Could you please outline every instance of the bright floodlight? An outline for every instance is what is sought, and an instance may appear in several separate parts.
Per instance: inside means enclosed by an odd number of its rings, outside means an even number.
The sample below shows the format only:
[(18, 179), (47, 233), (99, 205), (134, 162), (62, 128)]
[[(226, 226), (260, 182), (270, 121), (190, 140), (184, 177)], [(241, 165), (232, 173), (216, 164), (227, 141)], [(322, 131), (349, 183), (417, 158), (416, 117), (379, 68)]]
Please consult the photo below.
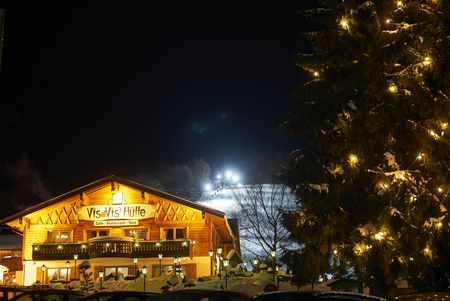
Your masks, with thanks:
[(216, 177), (217, 180), (221, 180), (222, 176), (221, 174), (217, 174)]
[(225, 177), (228, 178), (232, 178), (233, 176), (233, 172), (229, 170), (227, 172), (226, 170)]
[(207, 191), (211, 191), (212, 189), (212, 185), (210, 183), (206, 183), (208, 184), (205, 184), (204, 189)]
[(232, 176), (232, 181), (233, 183), (237, 183), (240, 179), (240, 176), (237, 174), (236, 174)]

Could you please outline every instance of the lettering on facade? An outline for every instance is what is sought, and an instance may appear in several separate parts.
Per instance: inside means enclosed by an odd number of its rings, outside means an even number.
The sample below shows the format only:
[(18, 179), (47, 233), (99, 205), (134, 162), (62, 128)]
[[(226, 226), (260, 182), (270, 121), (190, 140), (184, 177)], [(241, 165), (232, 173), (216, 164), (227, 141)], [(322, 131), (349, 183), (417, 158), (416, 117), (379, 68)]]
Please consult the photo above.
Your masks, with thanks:
[(95, 227), (114, 226), (134, 226), (139, 225), (139, 221), (137, 220), (107, 220), (103, 221), (101, 220), (97, 220), (93, 222), (93, 224)]
[(110, 220), (123, 220), (132, 219), (137, 220), (155, 217), (156, 210), (153, 205), (145, 204), (135, 204), (131, 205), (99, 205), (85, 206), (81, 207), (78, 213), (79, 220), (103, 221)]

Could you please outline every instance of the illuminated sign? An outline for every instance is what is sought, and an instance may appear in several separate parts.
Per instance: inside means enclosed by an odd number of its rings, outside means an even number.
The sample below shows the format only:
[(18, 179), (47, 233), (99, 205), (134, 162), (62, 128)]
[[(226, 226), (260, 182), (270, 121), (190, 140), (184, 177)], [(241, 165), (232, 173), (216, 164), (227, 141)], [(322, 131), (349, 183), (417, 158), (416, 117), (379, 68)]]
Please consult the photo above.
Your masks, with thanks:
[(137, 220), (108, 220), (104, 221), (100, 220), (101, 221), (94, 221), (93, 225), (96, 227), (115, 226), (135, 226), (139, 225), (139, 221)]
[(155, 210), (153, 205), (145, 204), (131, 204), (127, 205), (97, 205), (87, 206), (81, 207), (78, 213), (79, 220), (101, 221), (106, 220), (122, 220), (133, 219), (137, 220), (151, 218), (155, 217)]

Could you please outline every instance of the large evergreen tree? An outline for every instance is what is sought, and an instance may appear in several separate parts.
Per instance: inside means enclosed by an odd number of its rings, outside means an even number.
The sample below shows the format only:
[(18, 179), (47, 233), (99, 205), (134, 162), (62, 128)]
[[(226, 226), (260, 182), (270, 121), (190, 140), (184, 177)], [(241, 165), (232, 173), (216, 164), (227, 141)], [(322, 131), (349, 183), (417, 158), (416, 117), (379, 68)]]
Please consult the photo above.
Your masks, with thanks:
[(292, 153), (292, 161), (286, 173), (286, 181), (294, 188), (301, 203), (299, 210), (287, 215), (285, 220), (293, 238), (306, 250), (310, 248), (317, 250), (318, 262), (328, 261), (336, 274), (350, 271), (379, 293), (387, 292), (401, 277), (418, 290), (435, 290), (447, 288), (450, 270), (449, 199), (450, 185), (450, 0), (376, 0), (372, 1), (342, 0), (322, 0), (320, 7), (300, 12), (315, 24), (317, 30), (306, 33), (312, 49), (311, 54), (297, 54), (297, 65), (311, 73), (311, 79), (298, 91), (299, 105), (282, 127), (293, 134), (308, 133), (313, 137), (310, 146)]

